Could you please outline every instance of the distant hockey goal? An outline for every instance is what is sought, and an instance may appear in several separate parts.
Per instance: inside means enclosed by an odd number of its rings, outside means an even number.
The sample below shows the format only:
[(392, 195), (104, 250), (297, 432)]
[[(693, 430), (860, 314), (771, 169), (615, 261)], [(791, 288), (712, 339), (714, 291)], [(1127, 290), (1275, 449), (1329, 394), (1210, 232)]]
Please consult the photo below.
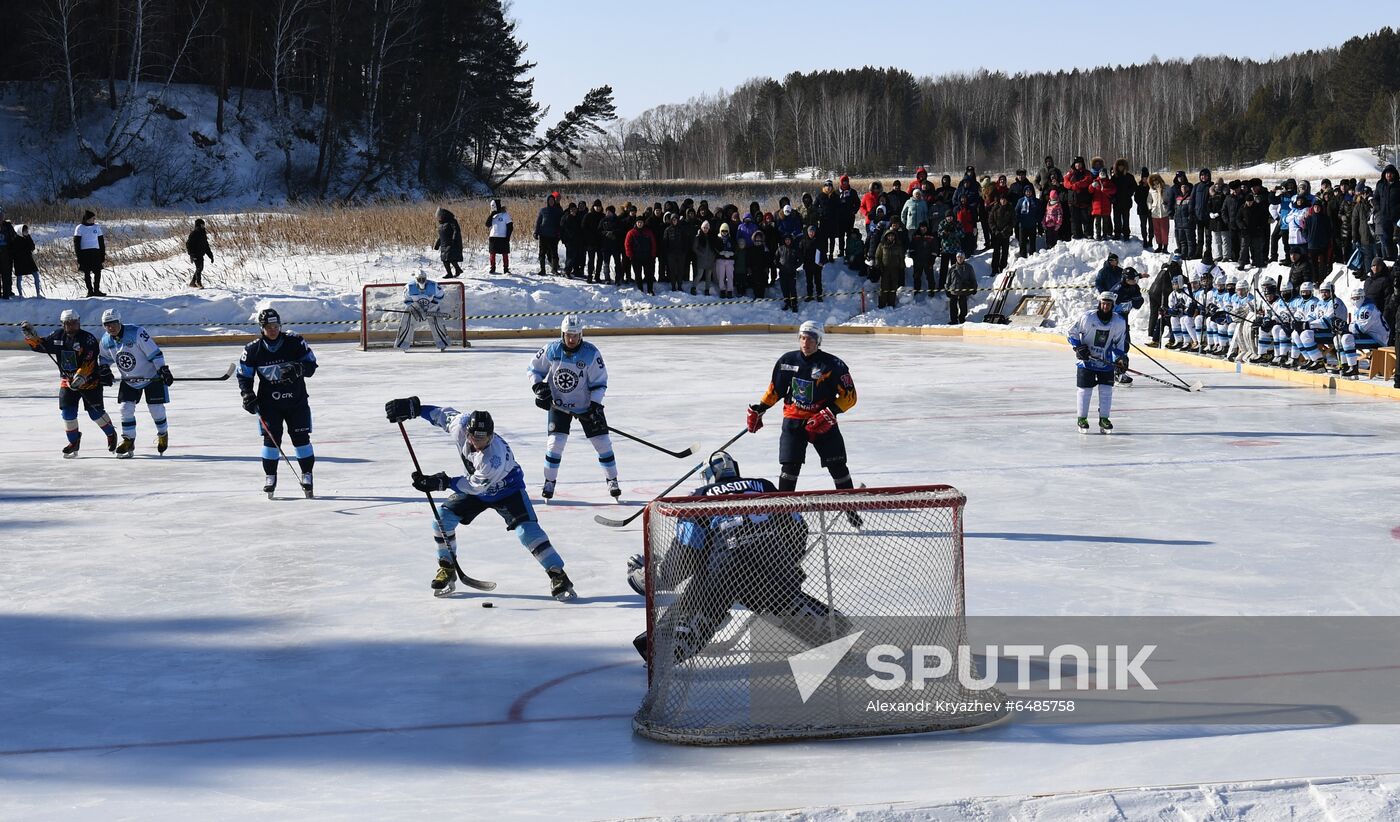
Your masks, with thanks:
[[(405, 283), (375, 283), (362, 286), (360, 337), (361, 349), (393, 347), (407, 309), (403, 301)], [(437, 285), (445, 292), (438, 309), (440, 322), (452, 347), (471, 347), (466, 335), (465, 289), (462, 282), (438, 281)], [(431, 330), (426, 322), (419, 322), (411, 345), (415, 347), (432, 347), (434, 343)]]
[(660, 499), (644, 513), (649, 689), (633, 721), (638, 734), (664, 741), (708, 745), (959, 730), (995, 722), (1006, 714), (996, 689), (971, 691), (956, 674), (924, 680), (910, 705), (900, 702), (911, 694), (873, 686), (867, 653), (901, 647), (908, 670), (915, 647), (966, 647), (962, 526), (963, 494), (949, 485)]

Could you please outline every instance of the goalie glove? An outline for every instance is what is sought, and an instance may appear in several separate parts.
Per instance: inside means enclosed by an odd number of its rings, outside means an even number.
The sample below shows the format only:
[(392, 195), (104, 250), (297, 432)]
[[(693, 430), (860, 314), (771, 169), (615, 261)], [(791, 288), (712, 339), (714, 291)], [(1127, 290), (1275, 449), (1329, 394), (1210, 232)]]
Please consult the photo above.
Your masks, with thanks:
[(398, 423), (418, 417), (421, 411), (421, 402), (417, 396), (393, 399), (385, 403), (385, 410), (388, 421), (392, 423)]
[(1122, 375), (1127, 371), (1129, 364), (1129, 358), (1125, 355), (1119, 357), (1114, 364), (1115, 374)]
[(244, 410), (251, 414), (257, 414), (259, 409), (257, 397), (252, 392), (242, 393), (241, 399)]
[(1091, 352), (1089, 346), (1082, 343), (1074, 347), (1074, 352), (1077, 358), (1082, 361), (1088, 361), (1091, 357)]
[(535, 395), (535, 403), (541, 410), (550, 410), (553, 406), (552, 396), (550, 387), (545, 381), (533, 383), (532, 389)]
[(816, 438), (832, 430), (836, 424), (835, 414), (828, 408), (824, 408), (816, 414), (808, 419), (805, 427), (810, 439)]
[(171, 385), (175, 380), (171, 371), (168, 366), (162, 365), (158, 370), (158, 375), (161, 381), (167, 386)]
[(767, 410), (767, 406), (757, 403), (750, 405), (747, 410), (746, 423), (748, 433), (756, 433), (762, 428), (763, 424), (762, 414)]
[(431, 475), (425, 475), (415, 470), (412, 474), (412, 483), (415, 489), (427, 493), (444, 491), (451, 487), (451, 479), (444, 471)]

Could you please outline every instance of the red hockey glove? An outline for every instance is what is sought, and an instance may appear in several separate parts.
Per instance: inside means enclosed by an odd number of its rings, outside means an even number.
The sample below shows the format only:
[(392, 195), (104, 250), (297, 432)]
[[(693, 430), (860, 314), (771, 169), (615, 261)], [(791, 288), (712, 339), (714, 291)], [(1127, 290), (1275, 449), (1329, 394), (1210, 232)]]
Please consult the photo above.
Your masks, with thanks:
[(762, 428), (763, 424), (762, 414), (767, 410), (766, 407), (760, 404), (753, 404), (748, 407), (747, 412), (746, 425), (749, 433), (756, 433)]
[(834, 428), (836, 424), (836, 417), (829, 408), (824, 408), (806, 421), (806, 429), (810, 440), (826, 433)]

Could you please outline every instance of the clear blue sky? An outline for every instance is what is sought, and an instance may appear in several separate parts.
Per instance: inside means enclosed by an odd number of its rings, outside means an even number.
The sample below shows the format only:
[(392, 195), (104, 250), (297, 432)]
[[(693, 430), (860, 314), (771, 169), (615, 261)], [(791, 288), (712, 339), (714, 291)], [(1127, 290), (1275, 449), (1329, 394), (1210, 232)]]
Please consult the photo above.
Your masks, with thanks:
[(1224, 53), (1257, 59), (1337, 45), (1354, 36), (1400, 22), (1386, 19), (1383, 3), (1345, 0), (1322, 3), (1279, 0), (1264, 2), (1169, 0), (1160, 3), (970, 2), (888, 0), (880, 3), (822, 0), (791, 2), (591, 2), (587, 0), (516, 0), (510, 9), (533, 62), (536, 100), (551, 107), (549, 123), (579, 102), (588, 88), (611, 84), (619, 115), (631, 118), (651, 107), (732, 88), (755, 76), (782, 77), (792, 71), (893, 65), (919, 76), (985, 69), (1010, 73), (1144, 62), (1154, 54), (1163, 60)]

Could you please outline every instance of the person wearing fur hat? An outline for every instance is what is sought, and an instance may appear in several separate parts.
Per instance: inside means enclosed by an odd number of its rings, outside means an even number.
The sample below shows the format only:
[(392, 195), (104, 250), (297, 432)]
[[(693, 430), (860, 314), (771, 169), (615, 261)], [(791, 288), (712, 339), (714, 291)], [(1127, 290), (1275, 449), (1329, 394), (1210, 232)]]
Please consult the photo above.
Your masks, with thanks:
[(34, 257), (35, 244), (27, 224), (20, 224), (11, 246), (12, 263), (15, 271), (15, 288), (17, 296), (23, 297), (23, 278), (33, 276), (34, 297), (41, 297), (39, 269)]
[(73, 242), (78, 268), (84, 277), (88, 297), (99, 296), (107, 296), (100, 288), (101, 273), (104, 266), (106, 249), (103, 228), (97, 224), (94, 211), (86, 210), (81, 221), (74, 229)]
[(1088, 170), (1082, 157), (1076, 157), (1070, 169), (1063, 178), (1063, 184), (1068, 193), (1069, 202), (1062, 204), (1069, 218), (1072, 239), (1082, 239), (1090, 235), (1091, 228), (1090, 224), (1092, 201), (1091, 184), (1094, 179), (1094, 174)]

